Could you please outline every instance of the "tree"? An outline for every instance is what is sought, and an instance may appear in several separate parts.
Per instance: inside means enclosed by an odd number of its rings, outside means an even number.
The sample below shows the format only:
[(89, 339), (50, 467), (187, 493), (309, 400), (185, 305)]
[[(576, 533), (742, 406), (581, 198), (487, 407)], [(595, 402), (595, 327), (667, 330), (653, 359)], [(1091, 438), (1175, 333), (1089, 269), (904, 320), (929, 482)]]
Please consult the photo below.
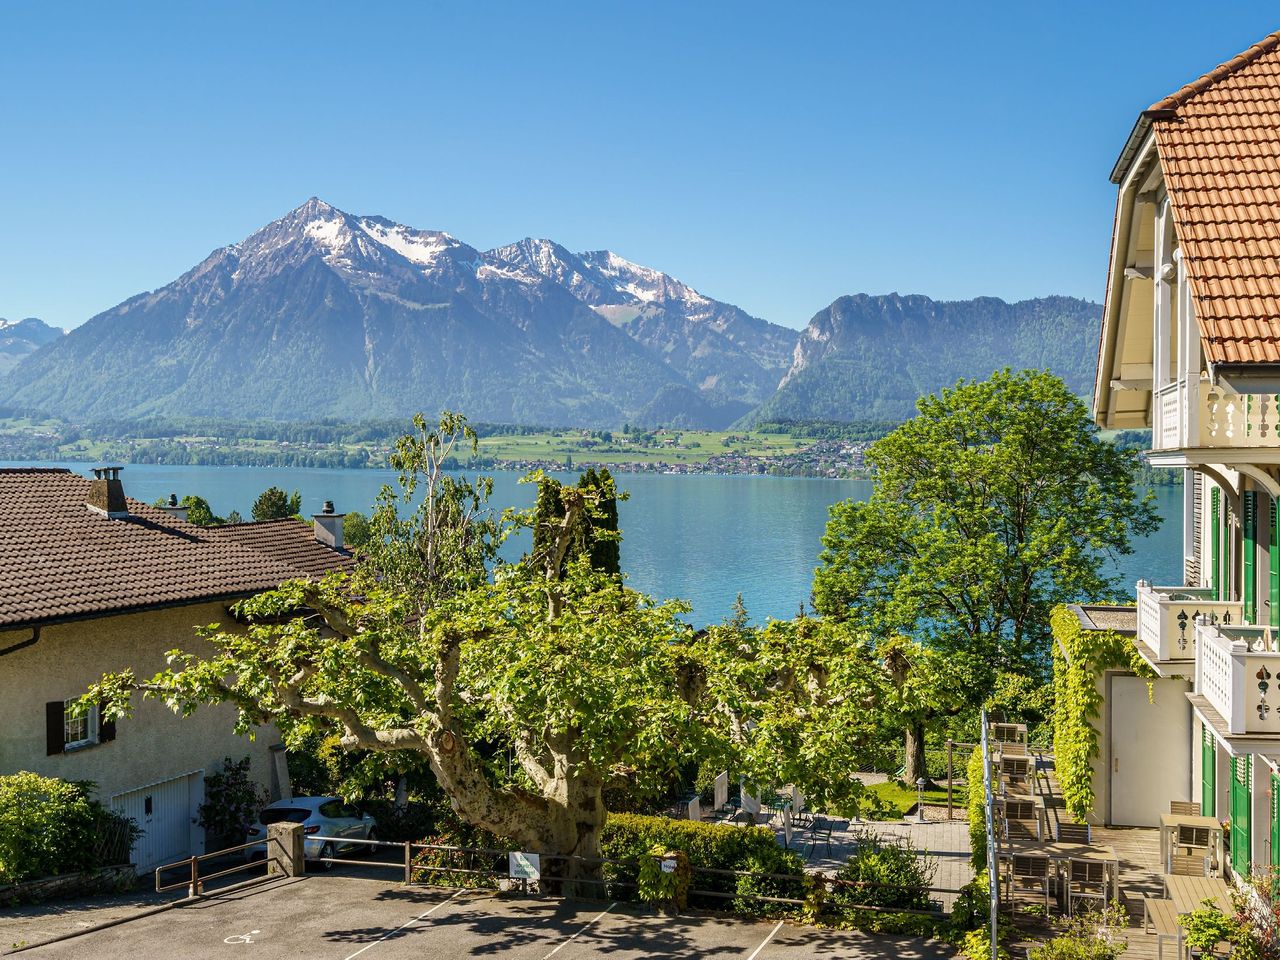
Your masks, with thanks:
[[(593, 569), (611, 575), (621, 574), (617, 501), (626, 498), (626, 494), (619, 495), (611, 474), (603, 467), (598, 474), (593, 467), (581, 475), (577, 487), (567, 487), (557, 480), (542, 473), (534, 474), (529, 480), (537, 483), (538, 489), (533, 516), (533, 557), (545, 557), (569, 511), (573, 509), (578, 519), (573, 522), (568, 549), (561, 561), (561, 569), (575, 557), (587, 556)], [(583, 509), (575, 509), (570, 503), (581, 500)]]
[(273, 485), (261, 493), (256, 499), (252, 507), (251, 514), (255, 522), (294, 517), (301, 513), (301, 493), (296, 490), (291, 494), (287, 494), (281, 489)]
[(983, 382), (966, 382), (918, 401), (919, 414), (871, 446), (865, 457), (875, 471), (876, 487), (867, 502), (845, 501), (832, 506), (813, 592), (816, 609), (827, 617), (852, 620), (879, 638), (907, 634), (948, 658), (968, 658), (971, 680), (962, 689), (969, 706), (977, 706), (1002, 672), (1024, 673), (1047, 683), (1051, 666), (1050, 610), (1058, 603), (1117, 596), (1116, 583), (1104, 570), (1107, 559), (1132, 552), (1131, 539), (1155, 531), (1159, 521), (1150, 497), (1139, 497), (1132, 477), (1137, 455), (1101, 441), (1083, 405), (1059, 379), (1043, 371), (1004, 371)]
[[(534, 523), (532, 514), (488, 510), (491, 481), (470, 482), (441, 468), (459, 443), (476, 448), (476, 437), (463, 418), (448, 414), (434, 427), (415, 417), (416, 432), (398, 442), (392, 463), (401, 473), (400, 491), (385, 488), (371, 522), (374, 534), (357, 572), (295, 582), (238, 604), (247, 629), (203, 629), (210, 654), (172, 653), (169, 668), (148, 679), (127, 671), (106, 677), (89, 694), (112, 717), (129, 712), (135, 691), (187, 713), (206, 703), (234, 703), (240, 729), (273, 721), (290, 743), (315, 734), (336, 734), (345, 748), (424, 756), (460, 816), (531, 851), (597, 857), (607, 784), (643, 794), (664, 786), (671, 772), (704, 757), (716, 757), (759, 784), (797, 782), (812, 796), (856, 796), (848, 745), (858, 743), (875, 697), (866, 685), (867, 658), (848, 655), (858, 641), (847, 626), (810, 621), (743, 630), (731, 625), (696, 634), (680, 617), (689, 607), (675, 602), (659, 603), (592, 567), (589, 551), (570, 552), (584, 517), (597, 508), (600, 486), (560, 487), (561, 516), (547, 521), (539, 548), (517, 563), (502, 563), (497, 549), (512, 530)], [(395, 508), (417, 504), (408, 517)]]
[(359, 511), (349, 511), (344, 518), (344, 541), (351, 548), (363, 548), (369, 541), (371, 536), (370, 519)]
[[(221, 525), (227, 522), (225, 519), (214, 514), (207, 500), (197, 495), (185, 495), (179, 502), (179, 506), (187, 510), (187, 521), (198, 526), (208, 526)], [(168, 499), (162, 498), (156, 501), (155, 506), (168, 506)]]

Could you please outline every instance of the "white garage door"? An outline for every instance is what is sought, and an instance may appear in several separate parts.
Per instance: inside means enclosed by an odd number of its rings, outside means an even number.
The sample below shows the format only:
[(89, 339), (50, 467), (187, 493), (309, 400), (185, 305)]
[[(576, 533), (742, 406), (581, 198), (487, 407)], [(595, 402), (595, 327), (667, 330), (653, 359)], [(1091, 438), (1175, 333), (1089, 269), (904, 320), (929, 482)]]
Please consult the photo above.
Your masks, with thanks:
[(143, 832), (134, 847), (133, 860), (140, 873), (150, 872), (157, 866), (186, 858), (199, 851), (193, 850), (193, 838), (197, 835), (194, 826), (199, 800), (198, 788), (202, 787), (201, 770), (118, 794), (111, 798), (111, 807), (134, 821)]

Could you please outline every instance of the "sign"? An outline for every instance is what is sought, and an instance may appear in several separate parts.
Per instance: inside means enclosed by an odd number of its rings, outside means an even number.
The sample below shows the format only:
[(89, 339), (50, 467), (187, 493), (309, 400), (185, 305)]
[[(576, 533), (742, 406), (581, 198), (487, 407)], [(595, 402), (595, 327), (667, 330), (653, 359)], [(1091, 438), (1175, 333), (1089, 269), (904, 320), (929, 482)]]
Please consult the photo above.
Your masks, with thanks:
[(514, 851), (509, 853), (509, 875), (511, 879), (528, 880), (540, 880), (540, 855), (532, 853)]
[(677, 860), (673, 859), (662, 859), (660, 865), (661, 871), (666, 874), (674, 873), (677, 867)]

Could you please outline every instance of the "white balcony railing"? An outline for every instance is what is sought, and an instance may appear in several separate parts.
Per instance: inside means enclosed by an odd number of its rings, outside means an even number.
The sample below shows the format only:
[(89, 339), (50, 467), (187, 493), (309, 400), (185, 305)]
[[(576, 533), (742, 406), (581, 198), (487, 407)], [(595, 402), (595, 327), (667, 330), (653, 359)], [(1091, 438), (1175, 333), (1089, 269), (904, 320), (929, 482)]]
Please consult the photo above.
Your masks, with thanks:
[(1213, 385), (1207, 380), (1187, 380), (1170, 382), (1155, 391), (1153, 397), (1153, 450), (1168, 450), (1186, 448), (1249, 448), (1280, 447), (1280, 402), (1275, 394), (1236, 394), (1222, 385)]
[(1272, 630), (1267, 627), (1233, 627), (1209, 623), (1202, 619), (1196, 626), (1197, 644), (1195, 690), (1207, 700), (1226, 722), (1231, 735), (1280, 734), (1280, 649)]
[(1216, 601), (1210, 589), (1152, 586), (1147, 580), (1137, 582), (1137, 636), (1140, 642), (1156, 654), (1158, 661), (1191, 661), (1195, 659), (1196, 620), (1203, 617), (1211, 623), (1240, 624), (1243, 605), (1237, 601)]

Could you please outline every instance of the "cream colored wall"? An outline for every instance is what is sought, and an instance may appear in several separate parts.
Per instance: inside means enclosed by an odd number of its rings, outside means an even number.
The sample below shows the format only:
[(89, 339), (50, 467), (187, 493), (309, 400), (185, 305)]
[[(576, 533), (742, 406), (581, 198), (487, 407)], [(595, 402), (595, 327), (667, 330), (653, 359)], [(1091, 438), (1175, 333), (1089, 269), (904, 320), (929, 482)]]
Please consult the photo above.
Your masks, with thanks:
[[(211, 603), (42, 627), (38, 643), (0, 658), (0, 775), (25, 770), (69, 780), (91, 779), (99, 784), (99, 797), (105, 801), (115, 794), (197, 770), (216, 772), (225, 757), (252, 757), (253, 777), (265, 786), (270, 784), (268, 747), (280, 740), (275, 728), (260, 729), (255, 740), (233, 734), (234, 710), (226, 706), (200, 708), (188, 718), (180, 718), (160, 702), (136, 700), (133, 717), (118, 721), (116, 740), (67, 753), (46, 756), (45, 702), (79, 695), (106, 672), (132, 667), (139, 677), (149, 677), (165, 667), (165, 653), (177, 647), (199, 653), (209, 648), (194, 635), (193, 627), (217, 622), (233, 625), (223, 604)], [(0, 632), (0, 650), (31, 636), (30, 631)]]

